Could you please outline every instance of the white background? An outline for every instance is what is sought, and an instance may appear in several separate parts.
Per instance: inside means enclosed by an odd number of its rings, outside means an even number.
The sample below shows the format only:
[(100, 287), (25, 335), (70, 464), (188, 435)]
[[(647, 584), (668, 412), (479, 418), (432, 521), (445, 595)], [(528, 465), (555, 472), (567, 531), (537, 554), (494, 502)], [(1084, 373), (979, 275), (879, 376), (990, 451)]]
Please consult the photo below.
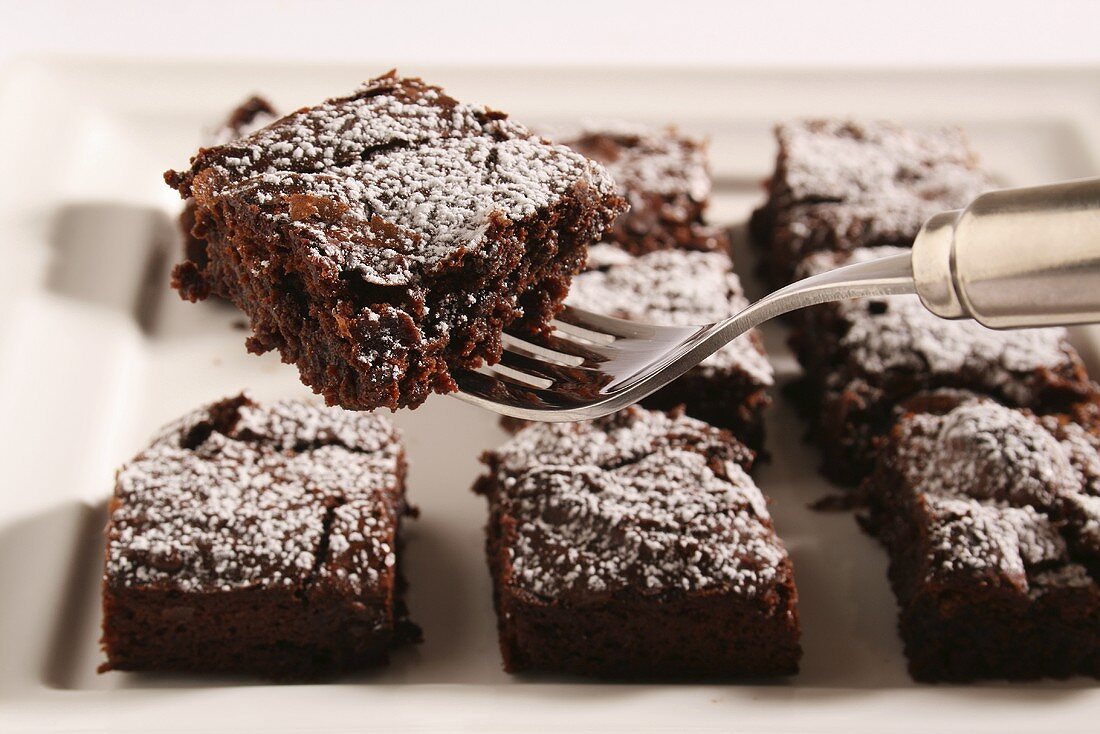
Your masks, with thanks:
[(1100, 2), (1078, 1), (961, 0), (788, 2), (756, 0), (750, 2), (618, 1), (509, 2), (413, 0), (403, 2), (248, 0), (206, 0), (83, 2), (0, 0), (0, 63), (16, 57), (52, 53), (158, 58), (355, 60), (398, 65), (445, 62), (535, 64), (843, 66), (934, 66), (1075, 65), (1100, 63)]

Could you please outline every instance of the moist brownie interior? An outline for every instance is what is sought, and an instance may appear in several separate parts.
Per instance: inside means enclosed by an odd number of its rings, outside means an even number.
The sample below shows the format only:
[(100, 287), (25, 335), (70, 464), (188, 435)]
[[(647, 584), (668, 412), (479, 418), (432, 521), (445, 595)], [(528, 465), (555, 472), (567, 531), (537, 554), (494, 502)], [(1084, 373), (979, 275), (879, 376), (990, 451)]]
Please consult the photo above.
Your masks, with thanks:
[[(260, 96), (252, 96), (241, 102), (210, 134), (206, 145), (219, 145), (231, 142), (243, 136), (258, 130), (274, 121), (278, 117), (272, 104)], [(188, 198), (180, 215), (179, 224), (184, 240), (184, 254), (186, 260), (206, 264), (206, 241), (192, 234), (196, 223), (194, 201)]]
[(332, 403), (351, 409), (417, 407), (430, 393), (456, 390), (450, 369), (471, 368), (499, 359), (503, 328), (543, 331), (565, 297), (572, 275), (582, 267), (588, 244), (598, 239), (625, 204), (604, 169), (574, 151), (547, 143), (498, 111), (459, 102), (418, 79), (398, 77), (392, 73), (366, 83), (353, 94), (299, 110), (243, 138), (197, 152), (188, 171), (166, 173), (168, 183), (195, 203), (194, 235), (208, 244), (202, 256), (188, 259), (174, 269), (174, 285), (186, 299), (198, 300), (214, 294), (228, 298), (249, 315), (253, 333), (247, 347), (257, 353), (275, 349), (298, 367), (303, 380)]

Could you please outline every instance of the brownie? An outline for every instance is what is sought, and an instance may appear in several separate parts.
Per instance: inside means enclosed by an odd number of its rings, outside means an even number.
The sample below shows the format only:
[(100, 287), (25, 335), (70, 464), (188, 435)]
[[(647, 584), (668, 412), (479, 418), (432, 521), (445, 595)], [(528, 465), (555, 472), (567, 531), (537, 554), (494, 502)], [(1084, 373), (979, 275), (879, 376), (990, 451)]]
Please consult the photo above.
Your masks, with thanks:
[[(208, 136), (207, 145), (226, 144), (263, 127), (277, 119), (277, 115), (273, 106), (264, 98), (257, 96), (251, 96), (238, 105)], [(194, 200), (187, 199), (179, 218), (179, 224), (184, 240), (184, 251), (185, 259), (205, 263), (206, 241), (192, 234), (196, 221)]]
[(774, 174), (767, 185), (768, 200), (751, 215), (750, 230), (757, 244), (764, 249), (765, 269), (775, 287), (790, 283), (799, 260), (816, 251), (847, 251), (866, 246), (910, 246), (925, 221), (936, 213), (962, 207), (994, 184), (980, 166), (964, 134), (955, 127), (916, 131), (892, 123), (820, 119), (781, 123), (775, 130), (779, 148)]
[(753, 454), (727, 432), (675, 412), (664, 413), (634, 407), (591, 422), (531, 425), (482, 459), (489, 467), (474, 489), (487, 497), (490, 509), (487, 546), (504, 668), (513, 673), (531, 671), (625, 678), (675, 679), (708, 676), (770, 676), (795, 674), (801, 653), (797, 601), (791, 562), (771, 523), (765, 498), (746, 472)]
[(108, 658), (102, 670), (233, 672), (280, 678), (312, 677), (384, 663), (392, 646), (417, 639), (419, 631), (406, 620), (397, 565), (399, 524), (408, 510), (405, 500), (405, 457), (399, 433), (384, 417), (287, 400), (261, 405), (242, 395), (204, 407), (164, 429), (149, 447), (120, 469), (109, 513), (103, 593), (103, 648)]
[(297, 364), (303, 381), (332, 403), (351, 409), (417, 407), (430, 393), (456, 390), (450, 370), (473, 368), (500, 358), (502, 328), (540, 332), (560, 307), (573, 274), (583, 266), (588, 243), (596, 241), (625, 204), (602, 168), (570, 149), (549, 144), (495, 110), (461, 103), (420, 80), (391, 73), (368, 82), (352, 94), (299, 110), (239, 140), (198, 151), (187, 171), (166, 173), (168, 183), (196, 203), (194, 234), (207, 242), (205, 256), (176, 266), (172, 281), (185, 299), (200, 300), (213, 293), (230, 299), (250, 317), (252, 333), (246, 346), (256, 354), (277, 348), (285, 362)]
[[(1064, 412), (1080, 401), (1097, 401), (1100, 388), (1089, 379), (1082, 361), (1062, 328), (995, 331), (969, 320), (943, 320), (925, 309), (915, 294), (882, 298), (848, 300), (806, 308), (795, 316), (790, 341), (806, 375), (799, 387), (802, 409), (811, 416), (813, 435), (824, 451), (823, 473), (841, 483), (856, 483), (874, 467), (874, 439), (888, 431), (897, 404), (918, 391), (945, 387), (965, 389), (991, 396), (1011, 406), (1026, 407), (1040, 413)], [(859, 248), (851, 253), (822, 252), (809, 257), (798, 269), (801, 276), (904, 251), (893, 247)]]
[[(720, 321), (749, 305), (727, 254), (666, 250), (635, 257), (602, 243), (590, 248), (588, 270), (576, 276), (566, 304), (607, 315), (659, 325), (695, 325)], [(770, 402), (767, 391), (774, 383), (773, 370), (767, 358), (758, 332), (754, 329), (730, 343), (666, 387), (641, 401), (645, 407), (666, 410), (683, 404), (688, 415), (729, 430), (754, 451), (760, 452), (764, 437), (763, 412)]]
[(1029, 679), (1078, 675), (1100, 676), (1100, 434), (1062, 415), (1037, 416), (1026, 410), (1009, 408), (987, 398), (954, 393), (913, 397), (883, 447), (876, 469), (864, 486), (872, 506), (869, 526), (886, 546), (890, 557), (889, 575), (900, 607), (899, 628), (913, 678), (924, 681), (962, 681), (985, 678)]
[(711, 179), (707, 162), (707, 146), (705, 141), (680, 134), (673, 128), (654, 128), (622, 122), (610, 122), (569, 129), (547, 130), (551, 137), (603, 165), (614, 179), (630, 207), (605, 235), (605, 239), (634, 254), (642, 254), (661, 249), (676, 248), (707, 251), (719, 250), (728, 251), (730, 242), (724, 229), (707, 224), (704, 216), (711, 194)]

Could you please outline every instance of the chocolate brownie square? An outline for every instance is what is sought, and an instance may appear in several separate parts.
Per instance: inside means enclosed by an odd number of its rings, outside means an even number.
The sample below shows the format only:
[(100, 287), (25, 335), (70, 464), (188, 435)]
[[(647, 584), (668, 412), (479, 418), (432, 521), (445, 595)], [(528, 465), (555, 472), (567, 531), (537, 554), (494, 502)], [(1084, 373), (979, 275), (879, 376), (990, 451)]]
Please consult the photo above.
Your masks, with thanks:
[(816, 119), (779, 124), (775, 130), (779, 151), (766, 202), (753, 213), (749, 227), (757, 243), (765, 250), (766, 271), (776, 287), (789, 283), (800, 260), (820, 250), (847, 251), (860, 247), (891, 245), (909, 247), (927, 218), (942, 211), (960, 208), (994, 184), (980, 167), (965, 135), (958, 129), (944, 127), (921, 132), (886, 122), (861, 122), (831, 119)]
[[(694, 325), (720, 321), (749, 305), (727, 254), (674, 250), (656, 251), (636, 257), (607, 244), (590, 247), (588, 269), (576, 277), (566, 301), (569, 305), (620, 318), (659, 325)], [(664, 410), (683, 404), (688, 415), (727, 429), (754, 451), (761, 451), (764, 437), (763, 412), (770, 402), (767, 391), (774, 383), (774, 373), (764, 351), (759, 333), (754, 329), (730, 343), (666, 387), (641, 401), (644, 406)]]
[[(1029, 408), (1039, 413), (1066, 412), (1077, 402), (1098, 400), (1100, 388), (1089, 379), (1081, 359), (1061, 328), (996, 331), (969, 320), (945, 321), (925, 309), (916, 295), (849, 300), (806, 308), (794, 316), (790, 342), (805, 372), (800, 389), (803, 409), (812, 417), (812, 433), (824, 451), (823, 473), (841, 483), (856, 483), (874, 467), (874, 440), (887, 431), (900, 402), (918, 391), (946, 387), (964, 389), (988, 395), (1010, 405)], [(797, 272), (802, 277), (850, 263), (864, 261), (904, 251), (893, 247), (861, 248), (848, 253), (820, 252), (806, 259)]]
[(260, 405), (243, 395), (206, 406), (166, 428), (149, 447), (120, 469), (109, 513), (103, 593), (103, 647), (107, 657), (103, 670), (234, 672), (281, 678), (310, 677), (384, 663), (391, 646), (417, 638), (418, 632), (405, 618), (397, 560), (399, 524), (408, 510), (404, 497), (405, 461), (400, 435), (385, 418), (289, 400)]
[(871, 507), (869, 526), (890, 551), (890, 578), (900, 606), (899, 628), (913, 677), (923, 681), (963, 681), (984, 678), (1028, 679), (1100, 674), (1100, 434), (1062, 415), (1037, 416), (1028, 411), (1006, 407), (990, 399), (956, 393), (915, 396), (885, 442), (876, 470), (863, 486)]
[(432, 85), (391, 73), (368, 82), (350, 95), (301, 109), (239, 140), (198, 151), (187, 171), (166, 173), (168, 183), (196, 203), (194, 232), (206, 240), (206, 261), (188, 260), (174, 268), (173, 283), (185, 299), (200, 300), (213, 293), (230, 299), (249, 316), (253, 333), (246, 345), (255, 353), (278, 349), (284, 361), (298, 365), (303, 381), (334, 403), (350, 409), (417, 407), (430, 393), (456, 390), (451, 372), (500, 359), (502, 329), (542, 331), (559, 308), (573, 274), (582, 267), (588, 244), (597, 240), (624, 205), (603, 168), (566, 147), (551, 145), (495, 110), (457, 102)]
[[(273, 122), (277, 117), (274, 107), (262, 97), (252, 96), (240, 103), (208, 136), (207, 145), (220, 145), (232, 142)], [(193, 232), (196, 222), (194, 200), (187, 199), (179, 218), (179, 224), (184, 240), (184, 259), (200, 263), (206, 263), (206, 240)]]
[(791, 562), (771, 523), (765, 498), (746, 472), (753, 454), (727, 432), (675, 412), (669, 414), (634, 407), (592, 422), (530, 425), (502, 447), (482, 456), (489, 469), (474, 489), (487, 497), (490, 509), (487, 545), (504, 667), (509, 672), (533, 671), (613, 677), (670, 679), (709, 676), (770, 676), (795, 674), (802, 651)]
[(661, 249), (677, 248), (707, 251), (719, 250), (728, 251), (730, 244), (725, 230), (706, 224), (704, 216), (711, 194), (711, 179), (707, 162), (707, 146), (705, 141), (683, 135), (672, 128), (659, 129), (622, 122), (609, 122), (547, 132), (553, 139), (602, 164), (611, 175), (630, 207), (605, 235), (605, 239), (634, 254), (642, 254)]

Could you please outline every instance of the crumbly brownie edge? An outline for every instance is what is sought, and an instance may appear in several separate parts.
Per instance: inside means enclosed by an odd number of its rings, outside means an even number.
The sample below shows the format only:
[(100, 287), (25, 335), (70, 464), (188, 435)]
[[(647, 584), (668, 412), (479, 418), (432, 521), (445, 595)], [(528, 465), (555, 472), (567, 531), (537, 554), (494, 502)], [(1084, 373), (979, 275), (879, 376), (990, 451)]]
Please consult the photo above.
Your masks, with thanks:
[[(500, 359), (500, 331), (514, 322), (517, 328), (542, 329), (559, 309), (573, 275), (582, 268), (587, 246), (613, 219), (618, 205), (580, 184), (570, 197), (542, 216), (514, 224), (502, 224), (492, 232), (493, 259), (471, 255), (438, 277), (439, 288), (462, 288), (440, 294), (443, 301), (426, 301), (428, 317), (418, 317), (395, 289), (355, 285), (314, 267), (304, 243), (294, 242), (294, 234), (271, 228), (266, 219), (253, 217), (249, 207), (218, 199), (210, 209), (202, 202), (198, 215), (208, 242), (209, 263), (185, 262), (174, 269), (173, 283), (185, 297), (195, 301), (213, 293), (232, 301), (250, 317), (253, 334), (247, 346), (255, 354), (278, 349), (284, 362), (298, 365), (303, 381), (333, 404), (350, 409), (417, 407), (433, 392), (446, 393), (457, 389), (449, 373), (452, 367), (470, 368)], [(460, 325), (443, 336), (428, 337), (430, 324), (448, 320)], [(360, 357), (373, 351), (382, 354), (395, 350), (392, 360), (367, 366)], [(258, 277), (250, 263), (267, 262), (279, 280)], [(531, 241), (543, 243), (536, 253), (526, 246)], [(407, 347), (420, 340), (420, 349)]]

